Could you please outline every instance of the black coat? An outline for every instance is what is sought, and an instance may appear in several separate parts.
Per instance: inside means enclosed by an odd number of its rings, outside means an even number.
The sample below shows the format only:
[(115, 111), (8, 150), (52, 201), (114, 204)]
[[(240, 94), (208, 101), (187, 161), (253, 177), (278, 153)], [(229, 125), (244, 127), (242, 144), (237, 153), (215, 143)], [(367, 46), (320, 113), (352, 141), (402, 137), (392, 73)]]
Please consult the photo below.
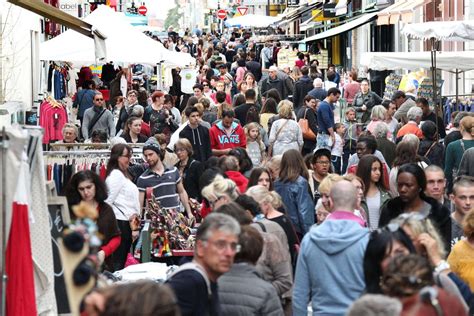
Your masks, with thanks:
[(418, 151), (418, 154), (428, 159), (430, 163), (438, 166), (444, 169), (444, 163), (445, 149), (443, 145), (437, 142), (425, 139), (423, 139), (420, 143)]
[(303, 106), (304, 101), (303, 101), (305, 96), (313, 89), (313, 82), (310, 77), (306, 76), (302, 76), (295, 84), (294, 89), (293, 99), (294, 107), (296, 110)]
[[(451, 234), (451, 223), (450, 210), (443, 206), (436, 200), (430, 197), (422, 197), (422, 199), (432, 206), (428, 217), (432, 221), (433, 225), (437, 228), (440, 235), (444, 243), (444, 245), (448, 253), (449, 253), (451, 245), (450, 246)], [(383, 206), (381, 211), (379, 223), (379, 227), (387, 226), (392, 219), (394, 219), (404, 212), (404, 204), (399, 196), (390, 200)]]
[(261, 94), (263, 95), (269, 90), (273, 88), (275, 88), (279, 93), (282, 100), (287, 99), (289, 93), (286, 84), (284, 80), (280, 79), (277, 77), (276, 79), (272, 79), (269, 77), (262, 81), (261, 90)]
[[(373, 107), (382, 103), (382, 98), (373, 91), (369, 91), (366, 95), (363, 95), (362, 92), (358, 92), (354, 98), (353, 102), (353, 106), (356, 110), (358, 119), (359, 117), (362, 123), (366, 123), (370, 120), (371, 112)], [(367, 108), (365, 112), (361, 110), (364, 103)]]
[(189, 125), (186, 125), (183, 130), (179, 133), (180, 138), (185, 138), (189, 140), (193, 147), (193, 154), (192, 158), (196, 159), (197, 161), (204, 162), (208, 160), (212, 155), (211, 145), (210, 143), (209, 130), (205, 126), (199, 125), (196, 129), (192, 129)]
[[(182, 178), (184, 188), (188, 194), (189, 198), (194, 198), (200, 202), (202, 199), (199, 187), (199, 181), (200, 177), (204, 170), (204, 167), (202, 163), (189, 157), (187, 164), (184, 169)], [(179, 169), (179, 161), (175, 166)]]

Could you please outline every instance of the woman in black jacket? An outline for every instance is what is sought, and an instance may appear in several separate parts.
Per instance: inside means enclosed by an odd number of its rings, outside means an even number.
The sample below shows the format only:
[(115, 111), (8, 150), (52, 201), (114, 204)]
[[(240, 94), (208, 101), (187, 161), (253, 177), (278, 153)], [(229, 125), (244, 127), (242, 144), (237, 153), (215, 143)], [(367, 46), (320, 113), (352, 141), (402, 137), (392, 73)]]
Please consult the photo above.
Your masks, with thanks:
[(199, 182), (200, 176), (204, 170), (202, 163), (192, 158), (193, 152), (193, 148), (191, 144), (188, 139), (181, 138), (174, 144), (174, 151), (178, 157), (179, 162), (175, 165), (179, 171), (181, 177), (183, 182), (184, 187), (189, 197), (201, 202), (202, 199), (199, 187)]
[(303, 156), (309, 153), (312, 153), (316, 146), (316, 137), (318, 128), (317, 123), (316, 110), (319, 100), (317, 100), (313, 97), (309, 95), (306, 95), (303, 100), (303, 107), (301, 107), (297, 113), (297, 121), (304, 119), (308, 120), (308, 125), (311, 130), (315, 135), (314, 139), (306, 138), (303, 136), (304, 141), (302, 151)]
[(451, 222), (450, 211), (436, 200), (425, 195), (427, 180), (423, 169), (417, 164), (410, 163), (400, 166), (397, 177), (397, 184), (399, 195), (398, 197), (388, 200), (382, 208), (379, 223), (379, 227), (383, 227), (402, 213), (418, 212), (430, 219), (436, 227), (442, 237), (448, 253), (450, 249), (451, 231)]
[(418, 150), (418, 154), (428, 159), (430, 163), (438, 166), (444, 169), (444, 154), (445, 150), (444, 146), (438, 142), (438, 136), (436, 124), (431, 121), (426, 121), (422, 124), (421, 128), (424, 138), (420, 141), (420, 145)]

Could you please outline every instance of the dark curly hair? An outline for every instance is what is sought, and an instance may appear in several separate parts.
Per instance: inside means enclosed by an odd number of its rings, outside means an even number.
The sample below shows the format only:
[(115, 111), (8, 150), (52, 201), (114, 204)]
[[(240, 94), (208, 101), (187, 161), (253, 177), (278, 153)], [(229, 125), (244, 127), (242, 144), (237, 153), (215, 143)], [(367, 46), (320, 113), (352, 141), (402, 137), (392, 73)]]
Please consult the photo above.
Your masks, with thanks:
[(79, 184), (85, 181), (91, 181), (95, 186), (96, 192), (95, 199), (99, 204), (105, 202), (108, 196), (107, 189), (104, 181), (95, 173), (89, 170), (85, 170), (77, 173), (72, 176), (65, 189), (65, 194), (67, 198), (69, 205), (75, 205), (79, 204), (82, 200), (81, 196), (78, 190)]

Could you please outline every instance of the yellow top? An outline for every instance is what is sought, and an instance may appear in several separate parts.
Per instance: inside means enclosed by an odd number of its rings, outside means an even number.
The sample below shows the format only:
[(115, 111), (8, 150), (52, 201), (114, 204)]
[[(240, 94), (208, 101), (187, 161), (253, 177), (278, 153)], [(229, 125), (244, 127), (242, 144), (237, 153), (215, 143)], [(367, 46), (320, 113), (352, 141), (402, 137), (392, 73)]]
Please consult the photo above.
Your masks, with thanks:
[(474, 291), (474, 246), (470, 245), (467, 240), (462, 240), (457, 242), (452, 249), (447, 261), (448, 261), (452, 271), (458, 275), (462, 279), (470, 286), (471, 291)]

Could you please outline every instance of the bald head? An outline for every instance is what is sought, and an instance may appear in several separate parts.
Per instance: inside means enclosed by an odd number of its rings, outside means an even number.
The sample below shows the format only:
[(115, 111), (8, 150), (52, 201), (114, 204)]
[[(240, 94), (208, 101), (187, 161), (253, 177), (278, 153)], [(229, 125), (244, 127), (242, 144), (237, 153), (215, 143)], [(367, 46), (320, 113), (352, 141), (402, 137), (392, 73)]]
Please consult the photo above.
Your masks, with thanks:
[(357, 191), (354, 185), (350, 182), (346, 180), (340, 180), (335, 183), (331, 188), (329, 195), (333, 205), (332, 210), (337, 210), (348, 211), (352, 212), (356, 208), (357, 200)]

